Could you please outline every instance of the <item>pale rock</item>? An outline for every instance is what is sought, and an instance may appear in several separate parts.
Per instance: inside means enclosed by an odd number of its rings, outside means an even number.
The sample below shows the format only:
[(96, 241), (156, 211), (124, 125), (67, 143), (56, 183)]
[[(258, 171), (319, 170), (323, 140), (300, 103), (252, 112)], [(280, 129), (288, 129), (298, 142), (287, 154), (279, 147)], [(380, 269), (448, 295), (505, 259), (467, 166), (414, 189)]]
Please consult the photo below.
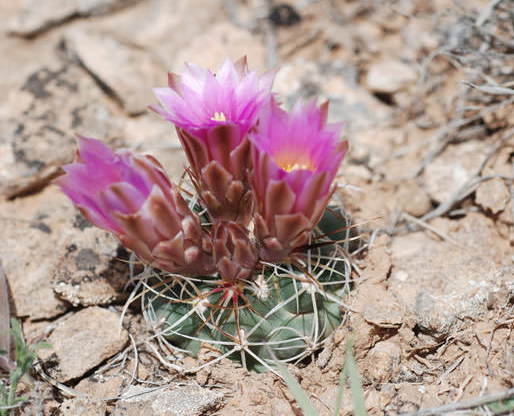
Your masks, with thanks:
[(389, 119), (391, 115), (391, 109), (379, 101), (364, 89), (346, 79), (343, 74), (323, 74), (317, 62), (298, 58), (281, 65), (276, 74), (274, 85), (274, 90), (278, 93), (279, 99), (285, 103), (285, 107), (291, 108), (299, 98), (305, 99), (317, 98), (319, 103), (330, 99), (328, 122), (345, 122), (344, 130), (354, 133), (379, 125)]
[(246, 55), (248, 60), (249, 70), (257, 69), (262, 73), (265, 68), (265, 50), (258, 38), (254, 36), (246, 30), (236, 27), (227, 21), (222, 21), (206, 27), (201, 31), (188, 43), (187, 47), (179, 51), (174, 57), (173, 72), (180, 72), (183, 68), (184, 62), (192, 62), (204, 68), (208, 68), (215, 72), (227, 57), (233, 61), (235, 61)]
[(471, 141), (453, 145), (450, 145), (438, 156), (431, 161), (426, 167), (424, 171), (424, 179), (429, 196), (438, 203), (445, 201), (472, 178), (477, 172), (483, 161), (488, 149), (488, 143), (480, 141)]
[(23, 0), (20, 8), (18, 12), (8, 23), (9, 32), (13, 34), (25, 37), (32, 37), (53, 27), (64, 23), (73, 18), (101, 14), (134, 2), (136, 0)]
[(416, 217), (421, 217), (432, 209), (431, 201), (427, 194), (415, 180), (408, 180), (401, 183), (398, 187), (396, 198), (402, 210)]
[(441, 220), (430, 225), (449, 235), (461, 245), (457, 245), (444, 241), (434, 240), (421, 231), (404, 236), (394, 236), (392, 244), (392, 270), (389, 280), (389, 291), (406, 311), (406, 316), (410, 315), (415, 317), (415, 322), (421, 330), (437, 339), (461, 328), (466, 319), (477, 319), (487, 311), (488, 299), (507, 285), (514, 277), (505, 272), (493, 259), (505, 259), (509, 249), (508, 243), (495, 231), (493, 223), (482, 215), (470, 215), (459, 221)]
[(366, 267), (363, 274), (362, 280), (378, 283), (387, 279), (391, 266), (391, 261), (388, 247), (387, 246), (389, 242), (388, 236), (384, 234), (376, 238), (366, 257)]
[(320, 76), (320, 100), (330, 100), (329, 109), (329, 122), (345, 122), (345, 131), (349, 131), (353, 134), (363, 130), (370, 129), (376, 126), (382, 126), (391, 116), (391, 109), (376, 98), (363, 88), (348, 81), (341, 75)]
[(514, 125), (514, 104), (510, 103), (512, 104), (502, 106), (492, 111), (487, 108), (482, 111), (483, 115), (483, 119), (488, 128), (492, 130), (500, 130), (507, 127)]
[(375, 383), (383, 383), (390, 382), (395, 379), (398, 375), (400, 368), (401, 350), (397, 343), (387, 340), (375, 343), (372, 349), (368, 352), (366, 360), (363, 360), (365, 366), (360, 368), (362, 376), (369, 381)]
[(79, 311), (60, 323), (47, 340), (53, 348), (39, 350), (38, 354), (46, 371), (59, 382), (65, 382), (78, 378), (118, 352), (124, 347), (128, 340), (128, 334), (126, 330), (120, 327), (120, 315), (99, 307), (91, 307)]
[(395, 93), (404, 89), (417, 81), (417, 73), (413, 66), (399, 61), (390, 61), (382, 61), (372, 65), (369, 70), (366, 77), (366, 86), (371, 92), (389, 94)]
[[(390, 160), (395, 147), (394, 143), (397, 138), (402, 136), (402, 132), (397, 129), (384, 127), (385, 126), (376, 127), (372, 127), (373, 121), (367, 121), (368, 125), (365, 126), (366, 121), (362, 119), (362, 129), (356, 129), (351, 136), (351, 141), (352, 157), (360, 161), (365, 162), (366, 166), (372, 169), (380, 172), (384, 170), (385, 163)], [(371, 118), (372, 111), (367, 115)], [(358, 111), (356, 107), (355, 111)]]
[(405, 320), (405, 314), (396, 294), (391, 292), (386, 289), (385, 285), (379, 283), (369, 282), (364, 282), (359, 285), (357, 292), (355, 302), (353, 305), (354, 309), (358, 311), (366, 322), (371, 325), (385, 329), (390, 328), (399, 328)]
[(119, 118), (114, 117), (109, 107), (105, 104), (102, 92), (90, 78), (79, 68), (73, 65), (56, 63), (51, 67), (43, 67), (31, 74), (20, 89), (12, 93), (0, 113), (0, 192), (11, 198), (36, 191), (47, 185), (50, 180), (59, 174), (60, 165), (71, 162), (76, 149), (75, 132), (105, 140), (111, 144), (116, 144), (115, 135), (119, 128)]
[(503, 179), (499, 178), (494, 178), (482, 182), (476, 191), (475, 196), (475, 202), (484, 209), (489, 211), (493, 214), (497, 214), (505, 209), (506, 205), (510, 198), (510, 193), (508, 188)]
[(128, 277), (128, 265), (112, 258), (119, 255), (119, 244), (115, 238), (105, 231), (93, 227), (73, 206), (66, 196), (56, 186), (50, 186), (38, 194), (12, 201), (0, 201), (0, 232), (4, 239), (5, 244), (0, 245), (0, 256), (3, 262), (14, 304), (14, 312), (18, 317), (27, 316), (33, 319), (42, 319), (54, 317), (66, 311), (70, 306), (103, 304), (119, 298), (123, 287)]
[(107, 403), (102, 401), (89, 398), (79, 397), (69, 399), (65, 399), (59, 408), (59, 416), (76, 416), (81, 415), (86, 416), (105, 416), (107, 409)]
[(211, 414), (223, 403), (223, 397), (220, 393), (215, 393), (207, 389), (192, 385), (187, 385), (183, 386), (174, 386), (161, 389), (149, 388), (138, 386), (130, 386), (117, 403), (113, 415), (118, 416), (199, 416), (205, 414)]
[(141, 49), (122, 42), (113, 37), (111, 33), (80, 29), (72, 29), (65, 34), (67, 52), (76, 59), (109, 94), (131, 115), (141, 114), (153, 100), (152, 88), (160, 84), (160, 81), (166, 79), (166, 71), (151, 54)]
[[(224, 8), (221, 0), (146, 0), (125, 9), (98, 22), (99, 26), (102, 30), (112, 32), (117, 39), (127, 40), (151, 53), (162, 61), (167, 70), (180, 70), (184, 62), (178, 62), (179, 68), (175, 68), (177, 52), (188, 48), (191, 41), (207, 28), (211, 27), (217, 22), (225, 19), (224, 14), (219, 12)], [(209, 39), (208, 42), (209, 48), (216, 39)], [(162, 78), (162, 83), (166, 83), (166, 73)], [(253, 57), (249, 56), (251, 62)]]
[(99, 374), (101, 375), (94, 375), (80, 381), (74, 388), (74, 389), (91, 397), (102, 398), (113, 398), (118, 396), (124, 380), (123, 376), (118, 375), (114, 376), (106, 376)]
[(188, 165), (185, 154), (182, 147), (174, 126), (171, 122), (165, 120), (159, 115), (152, 112), (140, 116), (131, 118), (126, 121), (123, 137), (131, 149), (140, 153), (153, 155), (158, 160), (165, 169), (167, 173), (174, 182), (178, 182), (184, 173), (184, 167)]

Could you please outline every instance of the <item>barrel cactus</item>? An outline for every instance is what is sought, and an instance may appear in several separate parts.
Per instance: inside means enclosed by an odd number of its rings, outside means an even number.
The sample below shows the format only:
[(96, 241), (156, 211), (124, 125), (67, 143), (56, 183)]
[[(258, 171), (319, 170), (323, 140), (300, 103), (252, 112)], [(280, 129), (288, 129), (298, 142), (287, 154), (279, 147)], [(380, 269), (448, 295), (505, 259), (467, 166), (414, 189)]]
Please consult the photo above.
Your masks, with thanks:
[(271, 91), (273, 72), (260, 76), (249, 70), (244, 58), (234, 64), (227, 59), (216, 74), (191, 64), (179, 75), (169, 74), (169, 87), (153, 90), (161, 105), (150, 107), (175, 126), (189, 163), (186, 169), (191, 186), (189, 192), (171, 182), (161, 164), (152, 156), (141, 156), (129, 150), (113, 151), (99, 140), (80, 137), (75, 162), (62, 167), (66, 174), (55, 180), (89, 221), (115, 235), (151, 272), (142, 295), (144, 315), (154, 328), (160, 324), (160, 334), (176, 347), (195, 354), (204, 342), (219, 348), (220, 356), (240, 360), (243, 365), (256, 370), (269, 369), (270, 360), (296, 361), (315, 351), (340, 322), (341, 297), (349, 288), (350, 265), (345, 245), (349, 232), (349, 223), (340, 208), (327, 206), (335, 191), (334, 179), (347, 148), (347, 142), (340, 140), (342, 124), (327, 123), (328, 102), (318, 107), (314, 101), (297, 103), (289, 112), (282, 109)]
[(236, 285), (228, 285), (220, 280), (218, 276), (205, 276), (192, 278), (154, 273), (145, 281), (146, 289), (143, 294), (143, 309), (145, 318), (153, 328), (159, 327), (158, 333), (177, 347), (196, 356), (203, 342), (219, 349), (218, 360), (226, 357), (238, 361), (247, 368), (257, 371), (265, 371), (277, 359), (284, 362), (296, 362), (313, 353), (341, 322), (342, 297), (350, 288), (350, 263), (347, 253), (351, 230), (345, 225), (349, 222), (336, 207), (330, 207), (312, 234), (318, 247), (306, 249), (302, 254), (302, 262), (297, 266), (290, 263), (263, 263), (253, 277)]

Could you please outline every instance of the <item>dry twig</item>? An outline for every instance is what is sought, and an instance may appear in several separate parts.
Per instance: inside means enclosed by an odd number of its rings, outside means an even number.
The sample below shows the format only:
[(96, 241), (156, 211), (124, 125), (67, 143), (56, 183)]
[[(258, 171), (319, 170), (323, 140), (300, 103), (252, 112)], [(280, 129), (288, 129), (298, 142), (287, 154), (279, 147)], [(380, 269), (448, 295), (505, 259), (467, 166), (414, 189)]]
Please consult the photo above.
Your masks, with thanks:
[(426, 416), (453, 412), (477, 407), (491, 403), (504, 400), (509, 399), (514, 397), (514, 388), (501, 392), (492, 393), (484, 396), (475, 398), (440, 406), (420, 410), (416, 412), (399, 414), (398, 416)]

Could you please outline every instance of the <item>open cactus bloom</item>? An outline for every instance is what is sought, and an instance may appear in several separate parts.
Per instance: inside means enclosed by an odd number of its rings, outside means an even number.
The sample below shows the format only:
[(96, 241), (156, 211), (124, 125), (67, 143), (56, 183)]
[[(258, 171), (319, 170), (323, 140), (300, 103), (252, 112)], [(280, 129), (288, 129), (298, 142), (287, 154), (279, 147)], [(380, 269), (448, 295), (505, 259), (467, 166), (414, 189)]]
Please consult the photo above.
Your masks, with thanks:
[(98, 227), (113, 233), (124, 245), (133, 251), (142, 260), (167, 272), (179, 272), (187, 274), (209, 273), (214, 271), (209, 240), (202, 229), (198, 215), (191, 211), (176, 187), (170, 182), (161, 165), (152, 156), (141, 156), (125, 150), (115, 153), (99, 140), (82, 137), (78, 137), (79, 146), (75, 162), (62, 167), (66, 173), (55, 181), (89, 221)]
[(169, 74), (169, 87), (153, 90), (162, 105), (151, 107), (175, 125), (190, 165), (188, 171), (197, 195), (184, 194), (174, 185), (156, 159), (126, 150), (114, 151), (98, 140), (80, 137), (75, 162), (63, 167), (65, 174), (55, 181), (91, 223), (112, 233), (146, 265), (160, 271), (146, 276), (148, 286), (142, 295), (144, 316), (153, 324), (162, 323), (162, 334), (180, 348), (195, 353), (203, 341), (219, 347), (221, 358), (238, 356), (248, 368), (270, 369), (269, 347), (275, 356), (286, 362), (299, 360), (315, 350), (340, 322), (341, 295), (349, 289), (349, 263), (346, 244), (340, 242), (349, 236), (348, 222), (340, 209), (326, 209), (335, 188), (333, 182), (346, 150), (347, 143), (340, 140), (341, 124), (327, 124), (328, 103), (319, 107), (313, 102), (297, 103), (290, 113), (280, 108), (271, 92), (273, 74), (258, 75), (248, 70), (245, 58), (235, 63), (226, 60), (216, 74), (189, 64), (180, 75)]
[(187, 64), (181, 75), (169, 74), (169, 87), (153, 89), (162, 107), (150, 106), (167, 120), (174, 123), (190, 164), (195, 183), (203, 201), (213, 218), (223, 220), (234, 220), (247, 224), (251, 216), (252, 202), (247, 179), (250, 155), (247, 134), (256, 125), (261, 108), (269, 102), (274, 73), (268, 73), (259, 77), (256, 71), (249, 71), (245, 57), (234, 64), (227, 58), (216, 74), (192, 64)]
[(339, 140), (342, 124), (326, 124), (328, 106), (328, 102), (318, 108), (313, 101), (303, 105), (299, 100), (289, 114), (272, 101), (270, 107), (262, 115), (258, 129), (250, 135), (253, 146), (253, 166), (252, 185), (257, 205), (255, 220), (256, 236), (260, 244), (260, 257), (267, 261), (283, 261), (296, 248), (306, 244), (314, 227), (321, 217), (335, 188), (332, 183), (347, 148), (347, 142)]

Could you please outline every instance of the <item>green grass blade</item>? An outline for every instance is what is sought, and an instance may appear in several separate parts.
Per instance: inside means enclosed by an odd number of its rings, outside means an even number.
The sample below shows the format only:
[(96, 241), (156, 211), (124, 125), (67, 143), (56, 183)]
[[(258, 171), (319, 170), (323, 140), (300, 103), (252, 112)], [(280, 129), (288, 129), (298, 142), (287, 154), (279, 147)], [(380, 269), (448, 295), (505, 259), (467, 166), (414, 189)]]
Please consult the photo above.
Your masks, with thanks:
[(285, 381), (296, 400), (299, 405), (306, 416), (319, 416), (319, 414), (307, 395), (298, 382), (288, 370), (286, 366), (282, 363), (277, 360), (276, 359), (275, 363)]
[(509, 412), (514, 411), (514, 397), (501, 401), (491, 403), (488, 405), (489, 409), (495, 413), (496, 414), (505, 413)]
[(345, 365), (348, 369), (348, 374), (350, 383), (350, 387), (352, 395), (352, 402), (355, 416), (367, 416), (367, 412), (365, 403), (364, 394), (355, 360), (353, 354), (351, 350), (351, 344), (349, 344), (347, 348), (347, 355)]
[(346, 382), (347, 374), (347, 366), (345, 361), (345, 365), (343, 367), (340, 378), (337, 392), (335, 408), (334, 412), (334, 416), (338, 416), (340, 412), (341, 408), (345, 382)]
[(0, 357), (0, 368), (6, 371), (10, 371), (13, 367), (13, 363), (11, 361), (9, 356), (10, 348), (10, 313), (6, 277), (3, 270), (1, 260), (0, 262), (0, 348), (2, 357)]

